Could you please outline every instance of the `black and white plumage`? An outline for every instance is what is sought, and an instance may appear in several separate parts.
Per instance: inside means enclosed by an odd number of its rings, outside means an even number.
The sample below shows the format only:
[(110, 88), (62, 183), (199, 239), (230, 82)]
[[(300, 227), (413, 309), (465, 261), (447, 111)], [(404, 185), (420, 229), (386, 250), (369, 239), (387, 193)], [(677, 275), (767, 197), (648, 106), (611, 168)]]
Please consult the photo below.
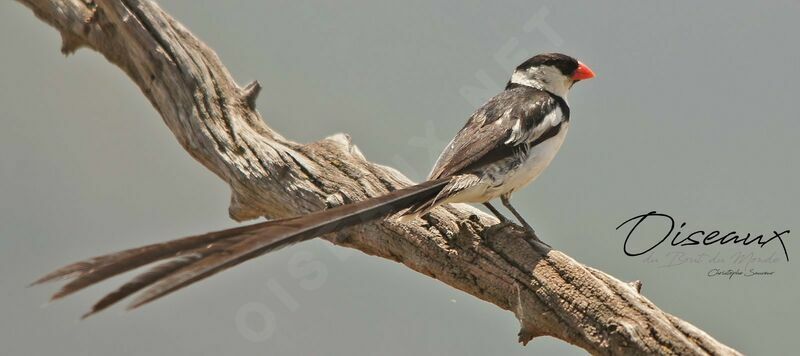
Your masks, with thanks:
[(412, 208), (410, 212), (417, 215), (424, 214), (436, 205), (452, 202), (487, 202), (505, 194), (509, 194), (534, 180), (551, 161), (562, 144), (569, 126), (569, 108), (564, 100), (548, 92), (527, 86), (515, 85), (497, 95), (475, 112), (468, 122), (450, 143), (437, 161), (428, 179), (452, 176), (451, 181), (435, 199)]
[[(416, 204), (406, 213), (412, 216), (423, 215), (437, 205), (454, 202), (485, 203), (499, 197), (532, 234), (532, 229), (510, 205), (510, 197), (513, 192), (532, 181), (548, 166), (561, 146), (568, 130), (570, 110), (566, 100), (567, 93), (574, 82), (595, 76), (588, 68), (570, 57), (559, 54), (544, 54), (533, 57), (517, 67), (504, 91), (492, 98), (475, 112), (440, 156), (428, 178), (428, 180), (451, 176), (451, 181), (434, 199)], [(505, 219), (495, 208), (486, 204), (501, 220)]]
[(34, 284), (63, 279), (70, 279), (52, 298), (58, 299), (114, 276), (140, 267), (161, 262), (101, 299), (86, 316), (102, 310), (124, 298), (141, 291), (130, 307), (135, 308), (238, 264), (285, 246), (353, 226), (400, 213), (411, 219), (442, 204), (454, 202), (484, 203), (501, 221), (507, 220), (488, 202), (498, 197), (530, 233), (531, 237), (538, 241), (532, 228), (510, 204), (511, 194), (532, 181), (548, 166), (563, 142), (569, 127), (570, 110), (566, 100), (568, 92), (575, 82), (594, 77), (594, 73), (586, 66), (569, 56), (552, 53), (534, 56), (517, 67), (504, 91), (494, 97), (476, 111), (443, 152), (425, 182), (366, 200), (291, 218), (276, 220), (183, 238), (96, 257), (65, 266), (37, 280)]

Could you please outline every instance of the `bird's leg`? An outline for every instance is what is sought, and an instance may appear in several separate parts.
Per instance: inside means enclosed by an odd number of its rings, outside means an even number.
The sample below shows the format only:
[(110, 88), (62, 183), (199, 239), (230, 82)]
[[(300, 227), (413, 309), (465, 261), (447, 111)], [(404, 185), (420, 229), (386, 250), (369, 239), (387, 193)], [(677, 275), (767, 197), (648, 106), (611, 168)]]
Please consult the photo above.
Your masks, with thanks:
[(503, 215), (492, 205), (488, 202), (483, 203), (483, 205), (490, 210), (490, 212), (496, 216), (500, 222), (500, 223), (504, 223), (508, 222), (508, 219)]
[(535, 232), (531, 225), (527, 223), (520, 213), (516, 211), (516, 210), (510, 203), (510, 199), (508, 195), (501, 195), (501, 201), (506, 208), (511, 212), (522, 225), (525, 229), (535, 237), (536, 237)]
[(517, 212), (515, 208), (511, 205), (510, 200), (510, 194), (502, 194), (501, 197), (501, 201), (504, 206), (510, 211), (523, 226), (532, 237), (532, 239), (549, 247), (551, 246), (539, 239), (531, 225), (526, 222), (519, 212)]

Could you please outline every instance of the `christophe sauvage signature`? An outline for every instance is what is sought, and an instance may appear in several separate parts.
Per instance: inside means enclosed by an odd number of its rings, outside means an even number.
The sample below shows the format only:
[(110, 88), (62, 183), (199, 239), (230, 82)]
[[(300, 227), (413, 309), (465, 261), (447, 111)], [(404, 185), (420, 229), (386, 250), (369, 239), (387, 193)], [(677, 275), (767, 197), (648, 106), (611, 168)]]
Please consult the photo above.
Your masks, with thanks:
[[(631, 256), (638, 256), (647, 253), (663, 243), (672, 235), (675, 230), (675, 220), (669, 215), (651, 211), (651, 212), (635, 216), (621, 223), (616, 229), (617, 230), (630, 223), (633, 223), (623, 245), (623, 249), (626, 255)], [(783, 236), (789, 234), (790, 230), (785, 230), (781, 232), (773, 231), (771, 237), (765, 238), (764, 234), (753, 235), (749, 233), (742, 235), (734, 231), (729, 232), (723, 235), (720, 231), (716, 230), (711, 231), (699, 230), (694, 231), (688, 234), (684, 234), (681, 230), (687, 223), (683, 221), (672, 238), (671, 245), (676, 246), (711, 245), (715, 244), (724, 245), (729, 243), (740, 244), (747, 246), (755, 242), (762, 248), (766, 245), (773, 242), (780, 244), (787, 262), (789, 261), (788, 253), (783, 238), (789, 236)], [(640, 252), (631, 252), (628, 247), (628, 243), (632, 238), (645, 239), (648, 237), (642, 236), (633, 237), (635, 230), (646, 220), (654, 222), (658, 219), (663, 226), (669, 228), (666, 234), (648, 248)]]

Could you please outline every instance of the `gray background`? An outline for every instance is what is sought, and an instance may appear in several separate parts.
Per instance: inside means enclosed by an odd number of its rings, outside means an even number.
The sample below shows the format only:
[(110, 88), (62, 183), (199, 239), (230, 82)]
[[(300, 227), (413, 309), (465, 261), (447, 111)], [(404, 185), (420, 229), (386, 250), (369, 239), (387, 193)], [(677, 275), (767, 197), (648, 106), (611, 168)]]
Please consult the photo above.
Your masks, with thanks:
[[(288, 137), (304, 142), (347, 131), (370, 159), (399, 168), (415, 180), (423, 179), (438, 153), (476, 106), (499, 90), (518, 61), (538, 52), (561, 51), (580, 58), (598, 73), (597, 79), (577, 85), (570, 96), (574, 123), (560, 155), (534, 185), (516, 195), (517, 204), (547, 241), (580, 261), (626, 280), (643, 280), (643, 293), (664, 309), (691, 322), (735, 348), (751, 354), (787, 354), (795, 350), (798, 288), (796, 261), (758, 266), (777, 273), (767, 278), (708, 278), (705, 264), (666, 268), (622, 255), (624, 234), (614, 229), (621, 221), (652, 209), (668, 213), (691, 227), (761, 233), (796, 228), (798, 208), (797, 112), (799, 4), (795, 2), (619, 2), (613, 6), (594, 2), (392, 2), (273, 2), (163, 1), (163, 6), (215, 49), (240, 83), (257, 78), (265, 86), (257, 106), (270, 125)], [(235, 225), (227, 216), (229, 189), (182, 150), (137, 88), (121, 72), (87, 49), (65, 59), (58, 52), (60, 37), (20, 5), (7, 1), (0, 3), (0, 113), (0, 349), (8, 355), (239, 354), (582, 354), (581, 350), (551, 338), (538, 339), (526, 348), (516, 343), (517, 323), (512, 315), (397, 264), (318, 241), (295, 246), (233, 269), (132, 313), (118, 307), (83, 322), (75, 322), (93, 301), (123, 280), (117, 279), (41, 309), (54, 287), (24, 288), (29, 281), (67, 262), (110, 251)], [(777, 250), (774, 244), (759, 248), (658, 248), (659, 252), (752, 251), (768, 255)], [(319, 270), (312, 280), (298, 275), (297, 266)], [(787, 240), (790, 257), (798, 250), (792, 233)]]

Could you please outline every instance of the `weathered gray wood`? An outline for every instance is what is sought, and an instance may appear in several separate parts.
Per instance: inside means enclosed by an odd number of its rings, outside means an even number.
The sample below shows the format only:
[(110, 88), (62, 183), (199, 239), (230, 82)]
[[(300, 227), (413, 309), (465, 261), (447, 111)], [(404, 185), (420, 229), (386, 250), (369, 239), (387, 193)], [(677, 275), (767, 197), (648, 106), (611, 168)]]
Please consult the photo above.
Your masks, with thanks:
[[(63, 39), (62, 53), (68, 54), (83, 46), (97, 51), (128, 74), (154, 106), (180, 143), (193, 157), (229, 184), (232, 191), (230, 216), (239, 221), (265, 216), (273, 218), (290, 216), (373, 196), (411, 183), (406, 177), (393, 169), (368, 162), (346, 135), (339, 134), (305, 146), (288, 140), (268, 127), (254, 108), (259, 84), (239, 87), (214, 52), (150, 0), (20, 0), (60, 33)], [(538, 249), (521, 239), (522, 231), (513, 226), (496, 226), (497, 220), (463, 204), (437, 209), (428, 219), (405, 224), (389, 220), (364, 225), (324, 237), (335, 244), (355, 248), (365, 253), (391, 259), (514, 313), (522, 325), (519, 338), (524, 344), (536, 336), (549, 335), (581, 347), (594, 354), (639, 354), (718, 355), (739, 354), (692, 325), (664, 312), (639, 293), (636, 283), (628, 284), (598, 270), (584, 266), (559, 251)]]

